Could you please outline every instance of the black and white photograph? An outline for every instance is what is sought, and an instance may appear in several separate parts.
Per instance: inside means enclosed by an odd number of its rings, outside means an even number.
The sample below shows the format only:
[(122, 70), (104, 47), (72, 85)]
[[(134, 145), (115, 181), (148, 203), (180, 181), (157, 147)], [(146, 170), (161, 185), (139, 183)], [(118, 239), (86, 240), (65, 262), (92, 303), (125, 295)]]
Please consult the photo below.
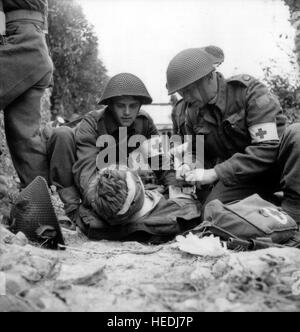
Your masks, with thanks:
[(0, 312), (99, 312), (99, 327), (136, 330), (158, 328), (188, 329), (201, 327), (199, 312), (300, 312), (300, 132), (300, 0), (0, 0)]

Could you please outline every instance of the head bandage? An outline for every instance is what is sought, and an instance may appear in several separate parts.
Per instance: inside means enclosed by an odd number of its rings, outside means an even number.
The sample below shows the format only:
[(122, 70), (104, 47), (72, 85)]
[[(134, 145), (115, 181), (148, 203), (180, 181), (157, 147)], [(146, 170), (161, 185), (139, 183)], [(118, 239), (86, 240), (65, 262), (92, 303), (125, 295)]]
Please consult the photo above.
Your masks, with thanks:
[(131, 175), (131, 173), (130, 172), (126, 172), (126, 181), (127, 185), (128, 193), (126, 200), (122, 208), (117, 215), (120, 216), (125, 215), (128, 211), (130, 209), (131, 205), (135, 198), (136, 194), (137, 187), (136, 186), (136, 182)]

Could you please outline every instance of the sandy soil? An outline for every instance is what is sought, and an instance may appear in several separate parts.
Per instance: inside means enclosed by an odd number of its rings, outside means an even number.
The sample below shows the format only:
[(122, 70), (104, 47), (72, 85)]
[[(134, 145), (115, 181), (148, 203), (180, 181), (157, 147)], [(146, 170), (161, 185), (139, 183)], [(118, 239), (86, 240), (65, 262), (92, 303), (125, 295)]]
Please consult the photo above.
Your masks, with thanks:
[(54, 251), (44, 250), (27, 244), (22, 236), (14, 236), (2, 227), (0, 231), (0, 270), (6, 279), (7, 296), (0, 296), (0, 311), (71, 311), (146, 312), (237, 311), (300, 311), (300, 296), (295, 296), (300, 288), (300, 276), (297, 280), (296, 273), (300, 271), (300, 257), (298, 249), (271, 249), (249, 253), (231, 253), (218, 259), (214, 258), (193, 256), (182, 252), (171, 243), (161, 246), (147, 246), (133, 242), (128, 243), (106, 242), (91, 242), (78, 232), (64, 231), (67, 246), (74, 248), (63, 251)]

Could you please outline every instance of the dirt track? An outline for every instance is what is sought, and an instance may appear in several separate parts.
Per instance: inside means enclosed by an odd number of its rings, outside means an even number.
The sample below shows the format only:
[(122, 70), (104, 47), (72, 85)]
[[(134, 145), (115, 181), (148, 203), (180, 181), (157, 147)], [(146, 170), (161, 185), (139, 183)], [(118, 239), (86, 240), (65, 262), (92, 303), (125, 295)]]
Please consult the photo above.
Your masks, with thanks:
[(79, 233), (67, 231), (65, 235), (67, 245), (76, 249), (57, 252), (44, 250), (22, 243), (1, 227), (0, 240), (0, 271), (6, 275), (8, 296), (0, 296), (0, 311), (107, 311), (112, 312), (183, 311), (300, 311), (300, 297), (292, 295), (292, 275), (300, 269), (300, 258), (299, 251), (295, 249), (273, 249), (251, 253), (232, 253), (219, 259), (202, 258), (180, 252), (173, 244), (156, 247), (145, 246), (137, 243), (91, 242)]

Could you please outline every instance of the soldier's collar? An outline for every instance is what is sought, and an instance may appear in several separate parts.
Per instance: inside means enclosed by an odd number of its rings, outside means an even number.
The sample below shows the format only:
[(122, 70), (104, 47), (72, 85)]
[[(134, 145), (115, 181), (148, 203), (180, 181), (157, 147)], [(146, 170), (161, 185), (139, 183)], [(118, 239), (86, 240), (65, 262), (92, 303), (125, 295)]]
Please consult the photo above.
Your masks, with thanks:
[[(120, 126), (119, 125), (116, 121), (112, 115), (112, 113), (108, 106), (106, 109), (104, 118), (105, 124), (108, 134), (112, 134), (111, 135), (117, 132), (118, 134)], [(135, 130), (135, 126), (136, 120), (131, 126), (127, 128), (128, 132)]]
[(227, 88), (225, 79), (221, 73), (217, 73), (218, 77), (218, 91), (217, 98), (215, 104), (221, 111), (223, 115), (224, 114), (226, 110), (227, 99), (226, 88)]

